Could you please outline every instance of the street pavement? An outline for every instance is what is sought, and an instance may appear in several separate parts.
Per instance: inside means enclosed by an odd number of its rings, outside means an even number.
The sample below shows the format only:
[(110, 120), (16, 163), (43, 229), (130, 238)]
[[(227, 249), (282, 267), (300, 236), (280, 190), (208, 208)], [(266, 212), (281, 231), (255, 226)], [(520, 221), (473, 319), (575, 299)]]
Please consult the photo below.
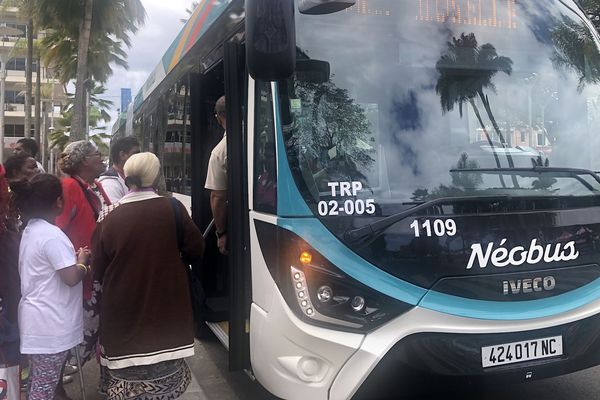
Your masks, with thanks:
[[(227, 352), (214, 336), (195, 343), (196, 356), (187, 359), (194, 379), (181, 399), (188, 400), (277, 400), (262, 388), (258, 382), (254, 381), (244, 372), (229, 372), (227, 365)], [(472, 389), (466, 387), (458, 392), (441, 394), (435, 396), (406, 398), (397, 393), (390, 393), (390, 399), (421, 400), (565, 400), (592, 400), (600, 398), (600, 366), (573, 374), (551, 379), (530, 382), (526, 384), (493, 386), (483, 389)], [(86, 400), (106, 400), (97, 391), (99, 369), (96, 361), (91, 361), (83, 368), (84, 373)], [(66, 386), (68, 395), (74, 400), (82, 400), (77, 374), (74, 382)]]
[[(277, 399), (270, 395), (256, 382), (251, 380), (245, 372), (229, 372), (227, 365), (227, 352), (214, 336), (201, 341), (196, 341), (194, 357), (186, 359), (192, 373), (192, 381), (184, 395), (180, 398), (184, 400), (245, 400), (249, 399), (264, 400)], [(93, 360), (84, 365), (83, 374), (86, 400), (105, 400), (106, 397), (98, 393), (99, 365)], [(65, 386), (68, 396), (74, 400), (83, 400), (79, 382), (79, 376), (75, 374), (73, 382)]]

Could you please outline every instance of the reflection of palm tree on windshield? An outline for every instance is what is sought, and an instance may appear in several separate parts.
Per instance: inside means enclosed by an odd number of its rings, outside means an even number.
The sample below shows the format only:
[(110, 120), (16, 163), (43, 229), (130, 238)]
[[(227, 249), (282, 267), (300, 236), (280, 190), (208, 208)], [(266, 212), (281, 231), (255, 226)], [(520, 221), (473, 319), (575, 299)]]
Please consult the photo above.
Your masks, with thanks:
[[(501, 165), (494, 144), (487, 130), (475, 101), (476, 96), (480, 99), (483, 105), (503, 148), (506, 148), (506, 141), (493, 115), (488, 97), (484, 92), (484, 88), (495, 92), (495, 86), (491, 79), (499, 72), (503, 72), (509, 76), (512, 72), (512, 62), (510, 58), (498, 55), (495, 47), (488, 43), (478, 46), (474, 33), (466, 34), (462, 33), (460, 38), (452, 38), (452, 42), (448, 44), (448, 49), (440, 58), (436, 64), (436, 68), (440, 74), (436, 87), (436, 92), (440, 95), (442, 108), (444, 113), (453, 110), (455, 104), (458, 104), (461, 118), (463, 103), (469, 102), (480, 124), (493, 153), (498, 169)], [(505, 151), (509, 166), (514, 169), (514, 164), (511, 155)]]
[[(557, 184), (557, 179), (547, 175), (543, 175), (539, 177), (539, 178), (532, 182), (532, 188), (539, 190), (549, 190), (556, 182)], [(550, 165), (550, 160), (547, 158), (543, 159), (541, 155), (536, 158), (532, 158), (531, 160), (533, 168), (544, 168), (542, 167), (548, 168)]]
[(552, 31), (552, 36), (555, 47), (555, 49), (552, 59), (554, 66), (572, 70), (577, 73), (579, 80), (578, 89), (581, 91), (586, 84), (595, 84), (600, 82), (600, 53), (591, 32), (583, 23), (579, 24), (569, 19), (564, 19), (562, 23), (557, 23), (557, 28)]

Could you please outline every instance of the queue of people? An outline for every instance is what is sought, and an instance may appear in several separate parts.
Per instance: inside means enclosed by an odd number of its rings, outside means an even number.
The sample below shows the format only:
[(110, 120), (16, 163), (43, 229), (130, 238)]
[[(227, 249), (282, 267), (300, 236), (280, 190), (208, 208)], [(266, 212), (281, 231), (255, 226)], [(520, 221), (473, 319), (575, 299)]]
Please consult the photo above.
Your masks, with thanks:
[(77, 360), (79, 364), (95, 359), (102, 365), (99, 388), (110, 399), (174, 399), (184, 393), (192, 377), (183, 359), (194, 354), (194, 329), (186, 265), (201, 259), (204, 249), (204, 238), (180, 202), (156, 194), (161, 170), (159, 159), (153, 153), (139, 153), (139, 144), (132, 137), (115, 141), (111, 147), (112, 168), (106, 173), (102, 155), (92, 143), (84, 141), (70, 143), (61, 154), (58, 164), (62, 174), (61, 178), (40, 172), (31, 153), (15, 154), (0, 166), (0, 319), (0, 367), (10, 375), (6, 381), (12, 383), (6, 399), (13, 400), (20, 367), (29, 364), (30, 372), (26, 392), (29, 400), (68, 399), (62, 384), (65, 367)]

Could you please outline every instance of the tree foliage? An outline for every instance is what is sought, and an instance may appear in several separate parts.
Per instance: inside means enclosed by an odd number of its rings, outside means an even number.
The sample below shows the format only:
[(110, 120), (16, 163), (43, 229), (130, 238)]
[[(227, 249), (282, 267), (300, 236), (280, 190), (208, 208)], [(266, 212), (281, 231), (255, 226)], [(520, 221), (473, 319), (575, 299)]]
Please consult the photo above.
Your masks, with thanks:
[(131, 35), (135, 33), (144, 22), (146, 15), (141, 0), (38, 0), (27, 1), (24, 7), (40, 29), (49, 29), (49, 34), (44, 40), (44, 45), (47, 49), (43, 58), (46, 63), (56, 68), (61, 82), (65, 83), (74, 80), (76, 88), (73, 121), (73, 139), (81, 139), (85, 137), (85, 128), (83, 123), (87, 109), (85, 92), (87, 83), (92, 80), (102, 83), (106, 82), (112, 73), (112, 64), (127, 67), (125, 50), (123, 46), (131, 46)]
[(575, 72), (579, 79), (578, 89), (581, 90), (587, 85), (594, 84), (600, 82), (600, 54), (596, 43), (590, 30), (583, 24), (577, 23), (570, 19), (564, 18), (563, 21), (557, 23), (557, 27), (552, 32), (552, 36), (555, 47), (554, 53), (552, 56), (552, 61), (556, 67), (561, 68)]
[[(113, 103), (109, 100), (103, 99), (102, 96), (106, 92), (106, 88), (100, 85), (94, 85), (90, 91), (90, 104), (91, 104), (89, 116), (90, 130), (91, 131), (90, 140), (94, 142), (103, 153), (108, 153), (108, 147), (104, 140), (110, 138), (110, 134), (98, 133), (106, 129), (104, 123), (110, 120), (110, 116), (108, 112)], [(71, 134), (74, 109), (75, 95), (71, 93), (67, 93), (68, 100), (66, 106), (57, 122), (55, 131), (50, 134), (50, 148), (56, 147), (62, 151), (71, 139)]]
[(325, 83), (317, 83), (296, 81), (295, 94), (300, 101), (302, 111), (296, 115), (294, 134), (291, 140), (299, 145), (304, 157), (313, 160), (319, 160), (328, 171), (329, 175), (342, 174), (355, 174), (354, 178), (369, 169), (374, 161), (371, 155), (374, 150), (371, 144), (370, 125), (363, 108), (354, 101), (348, 94), (347, 90), (338, 87), (330, 80)]
[[(43, 60), (47, 65), (51, 65), (54, 69), (60, 82), (66, 84), (75, 78), (77, 70), (77, 54), (78, 42), (76, 38), (64, 37), (62, 32), (52, 31), (43, 39), (42, 44), (46, 49), (44, 53)], [(88, 75), (94, 81), (103, 83), (107, 82), (112, 73), (112, 65), (117, 65), (126, 69), (128, 68), (128, 64), (126, 60), (126, 53), (119, 42), (108, 36), (101, 37), (92, 37), (90, 40), (90, 46), (88, 54)]]

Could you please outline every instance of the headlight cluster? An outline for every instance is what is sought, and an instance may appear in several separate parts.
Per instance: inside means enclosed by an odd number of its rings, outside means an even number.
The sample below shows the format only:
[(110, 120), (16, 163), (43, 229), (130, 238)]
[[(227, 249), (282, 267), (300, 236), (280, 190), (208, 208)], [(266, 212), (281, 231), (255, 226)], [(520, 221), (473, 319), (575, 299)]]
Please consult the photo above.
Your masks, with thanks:
[(411, 308), (412, 306), (385, 295), (350, 277), (326, 259), (293, 232), (257, 220), (257, 231), (262, 251), (269, 269), (288, 305), (301, 319), (312, 324), (348, 331), (365, 333), (374, 329)]

